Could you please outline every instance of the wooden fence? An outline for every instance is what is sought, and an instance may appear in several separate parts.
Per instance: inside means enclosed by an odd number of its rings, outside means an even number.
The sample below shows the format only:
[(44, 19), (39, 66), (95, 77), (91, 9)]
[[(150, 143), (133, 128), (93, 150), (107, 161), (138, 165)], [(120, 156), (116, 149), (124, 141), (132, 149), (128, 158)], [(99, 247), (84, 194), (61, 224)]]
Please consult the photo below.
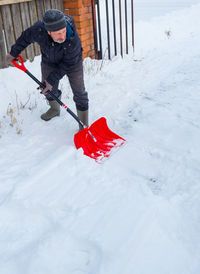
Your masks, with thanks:
[[(21, 32), (33, 24), (38, 20), (42, 19), (44, 12), (49, 9), (53, 8), (58, 9), (62, 11), (64, 10), (63, 4), (63, 0), (25, 0), (21, 1), (15, 1), (19, 3), (11, 4), (1, 4), (7, 1), (0, 1), (0, 68), (5, 68), (5, 57), (6, 53), (10, 51), (11, 47), (15, 42), (18, 37), (20, 36)], [(24, 60), (28, 59), (32, 61), (36, 55), (40, 55), (40, 50), (38, 44), (32, 44), (25, 49), (22, 53)]]

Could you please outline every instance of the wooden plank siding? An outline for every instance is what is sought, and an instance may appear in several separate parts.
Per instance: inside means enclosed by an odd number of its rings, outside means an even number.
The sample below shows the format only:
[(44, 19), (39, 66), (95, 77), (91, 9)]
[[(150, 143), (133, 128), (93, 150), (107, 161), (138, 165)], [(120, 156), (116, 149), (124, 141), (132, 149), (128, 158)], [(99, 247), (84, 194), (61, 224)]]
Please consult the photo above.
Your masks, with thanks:
[[(14, 5), (10, 5), (12, 15), (12, 19), (14, 31), (14, 37), (15, 35), (14, 40), (15, 40), (19, 37), (23, 29), (22, 22), (21, 18), (19, 17), (20, 11), (20, 6), (17, 4), (12, 4)], [(24, 50), (22, 53), (23, 58), (26, 59), (26, 54)], [(10, 51), (10, 48), (7, 50)], [(5, 29), (6, 31), (6, 26)]]
[[(28, 3), (20, 3), (20, 7), (22, 19), (23, 30), (28, 28), (31, 24), (30, 19), (28, 5)], [(33, 61), (35, 53), (34, 55), (34, 47), (32, 44), (30, 45), (26, 48), (26, 52), (27, 58), (28, 59), (31, 61)]]
[[(30, 19), (30, 24), (33, 25), (38, 19), (37, 13), (36, 2), (37, 1), (33, 0), (32, 1), (28, 3)], [(35, 56), (37, 56), (41, 54), (40, 49), (37, 43), (32, 44), (34, 45), (34, 52)]]
[[(36, 21), (41, 20), (45, 11), (52, 8), (57, 9), (64, 11), (63, 0), (25, 0), (13, 1), (0, 1), (0, 68), (5, 68), (5, 56), (7, 52), (10, 52), (11, 46), (15, 43), (16, 39), (20, 36), (22, 31), (33, 25)], [(25, 49), (22, 53), (24, 60), (28, 59), (32, 61), (36, 55), (40, 55), (40, 47), (36, 44), (32, 44)], [(14, 3), (12, 4), (2, 4), (4, 3)]]
[(52, 5), (51, 4), (51, 0), (44, 0), (44, 7), (45, 11), (49, 9), (51, 9)]
[(0, 5), (14, 4), (19, 3), (33, 1), (31, 0), (0, 0)]
[(43, 16), (44, 12), (44, 8), (43, 1), (41, 0), (37, 1), (39, 0), (36, 0), (36, 4), (37, 12), (38, 20), (41, 20)]
[(6, 53), (4, 39), (3, 27), (2, 22), (2, 18), (0, 18), (0, 62), (3, 68), (5, 65), (5, 57)]

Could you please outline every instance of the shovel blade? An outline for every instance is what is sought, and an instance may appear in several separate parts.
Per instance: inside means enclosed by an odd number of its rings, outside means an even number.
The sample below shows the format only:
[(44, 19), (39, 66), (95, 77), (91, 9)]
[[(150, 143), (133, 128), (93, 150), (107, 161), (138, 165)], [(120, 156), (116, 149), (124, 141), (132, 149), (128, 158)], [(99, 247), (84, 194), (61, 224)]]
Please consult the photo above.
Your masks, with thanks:
[(113, 150), (119, 147), (124, 144), (125, 140), (121, 137), (113, 132), (109, 129), (106, 120), (106, 118), (102, 117), (96, 121), (89, 127), (85, 128), (74, 135), (74, 142), (77, 149), (82, 148), (85, 156), (86, 155), (91, 158), (95, 159), (95, 161), (100, 163), (101, 162), (106, 158), (108, 158), (111, 154)]

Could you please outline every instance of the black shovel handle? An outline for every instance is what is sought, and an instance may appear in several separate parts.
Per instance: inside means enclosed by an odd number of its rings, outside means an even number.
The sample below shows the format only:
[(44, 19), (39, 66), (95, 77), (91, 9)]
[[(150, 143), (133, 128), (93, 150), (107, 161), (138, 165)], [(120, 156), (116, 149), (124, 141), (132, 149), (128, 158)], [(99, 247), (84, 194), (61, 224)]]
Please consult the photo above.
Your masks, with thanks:
[[(20, 55), (13, 60), (12, 61), (13, 65), (19, 69), (23, 71), (35, 81), (40, 87), (44, 88), (46, 87), (45, 84), (40, 81), (30, 72), (28, 70), (25, 66), (24, 63), (23, 59), (21, 55)], [(49, 90), (48, 89), (48, 94), (55, 100), (64, 108), (65, 108), (68, 113), (77, 121), (82, 128), (82, 129), (84, 128), (84, 124), (82, 122), (74, 112), (68, 107), (58, 98)], [(21, 64), (20, 64), (16, 61), (20, 61)]]

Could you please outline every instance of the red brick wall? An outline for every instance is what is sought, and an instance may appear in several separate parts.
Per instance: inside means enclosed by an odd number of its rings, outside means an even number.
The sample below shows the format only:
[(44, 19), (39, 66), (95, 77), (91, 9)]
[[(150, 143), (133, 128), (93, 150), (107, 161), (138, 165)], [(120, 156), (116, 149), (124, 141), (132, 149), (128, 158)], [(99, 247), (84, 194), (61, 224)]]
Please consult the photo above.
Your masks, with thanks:
[(83, 58), (88, 57), (95, 58), (94, 39), (93, 28), (93, 24), (92, 9), (91, 0), (63, 0), (65, 13), (73, 17), (75, 21), (76, 27), (80, 37), (83, 49)]

